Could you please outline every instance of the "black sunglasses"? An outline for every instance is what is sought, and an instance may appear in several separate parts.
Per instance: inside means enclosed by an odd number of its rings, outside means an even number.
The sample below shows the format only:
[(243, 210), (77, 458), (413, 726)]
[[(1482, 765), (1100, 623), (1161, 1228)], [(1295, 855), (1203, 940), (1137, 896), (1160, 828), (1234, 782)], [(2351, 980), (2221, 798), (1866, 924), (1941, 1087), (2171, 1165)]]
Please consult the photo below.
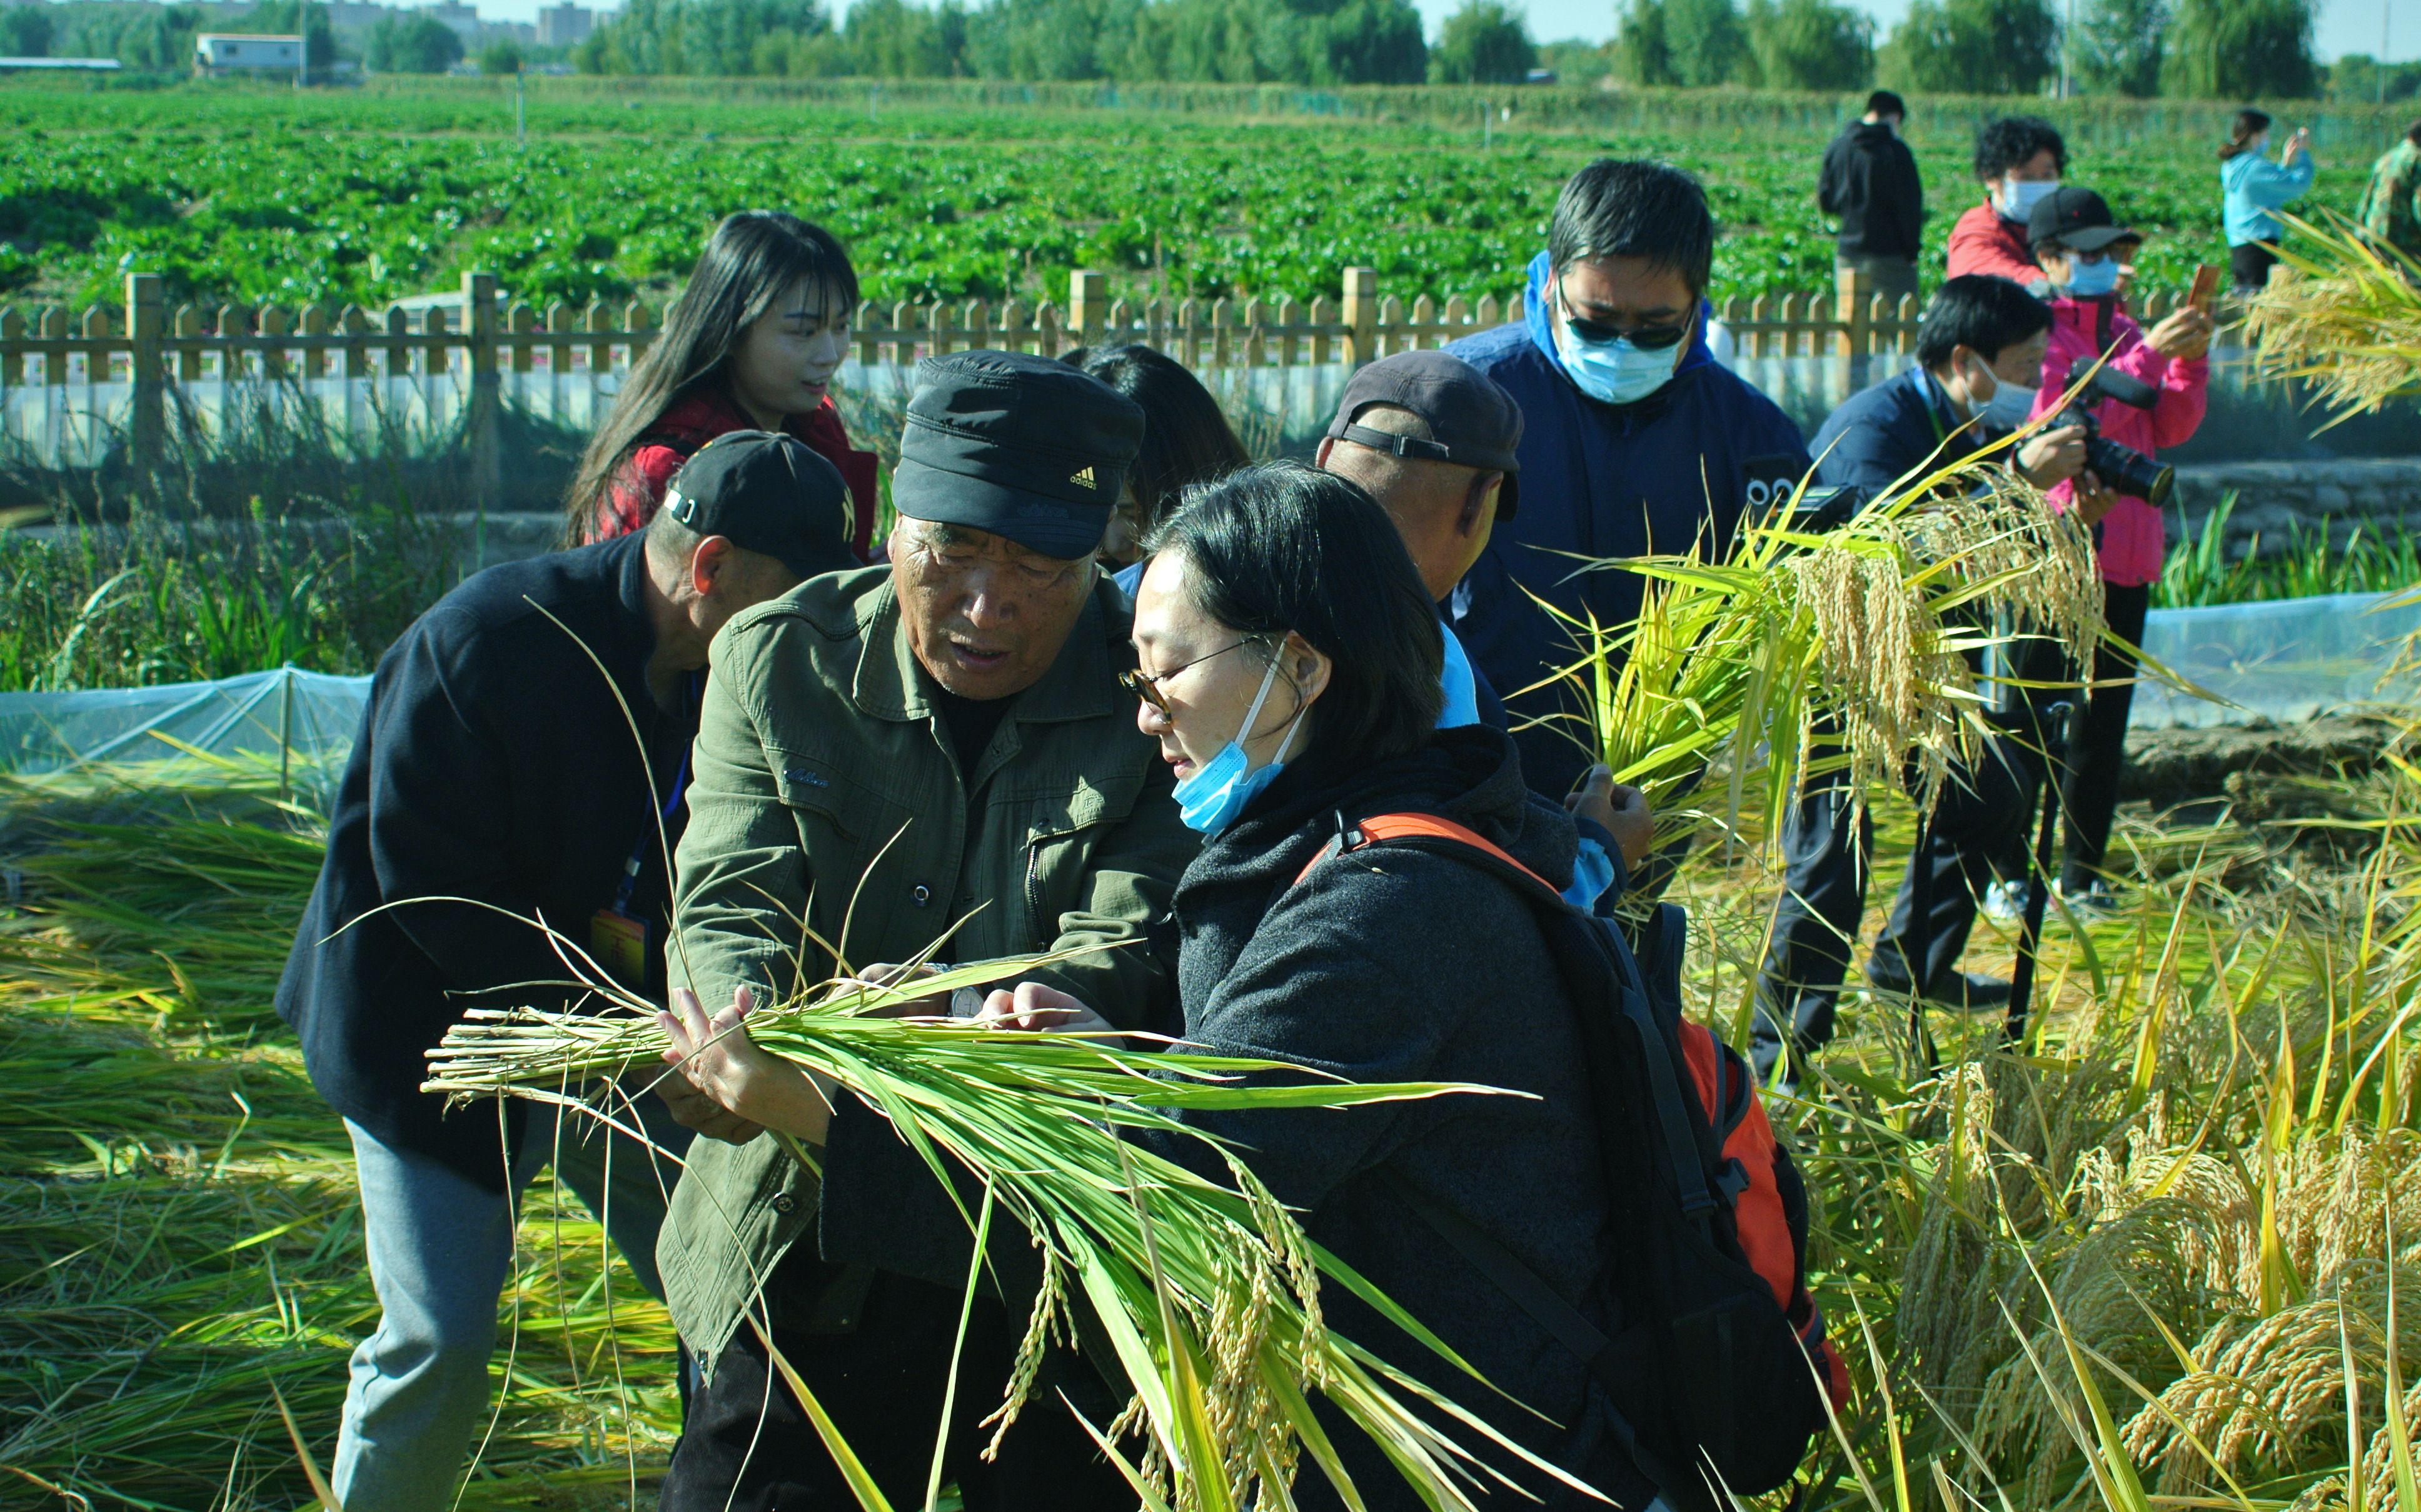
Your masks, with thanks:
[(1605, 345), (1622, 339), (1637, 350), (1651, 351), (1668, 350), (1685, 338), (1691, 327), (1687, 318), (1678, 324), (1645, 326), (1627, 329), (1608, 323), (1585, 320), (1573, 313), (1558, 284), (1556, 291), (1558, 303), (1562, 304), (1566, 320), (1574, 336), (1586, 345)]

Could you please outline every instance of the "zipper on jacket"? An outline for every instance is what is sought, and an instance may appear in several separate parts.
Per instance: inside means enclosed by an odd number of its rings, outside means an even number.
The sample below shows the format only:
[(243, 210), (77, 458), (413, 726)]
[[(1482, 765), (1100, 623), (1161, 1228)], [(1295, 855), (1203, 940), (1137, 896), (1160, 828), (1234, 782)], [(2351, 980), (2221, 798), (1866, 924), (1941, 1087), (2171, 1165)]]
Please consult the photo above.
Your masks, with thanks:
[(1028, 846), (1028, 864), (1025, 881), (1025, 886), (1030, 916), (1039, 931), (1042, 922), (1042, 904), (1040, 891), (1039, 860), (1040, 844), (1047, 836), (1037, 836)]

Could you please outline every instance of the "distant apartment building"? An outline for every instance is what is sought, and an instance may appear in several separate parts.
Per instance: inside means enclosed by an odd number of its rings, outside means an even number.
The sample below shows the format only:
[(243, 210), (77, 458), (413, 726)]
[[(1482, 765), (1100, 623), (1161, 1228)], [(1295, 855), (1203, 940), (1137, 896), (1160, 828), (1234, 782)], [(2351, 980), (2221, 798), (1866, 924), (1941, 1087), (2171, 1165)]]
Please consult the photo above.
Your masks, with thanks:
[(339, 31), (367, 31), (375, 26), (380, 20), (397, 13), (393, 8), (365, 0), (326, 0), (322, 7), (333, 28)]
[(537, 40), (539, 45), (550, 47), (570, 46), (586, 39), (593, 29), (596, 14), (591, 8), (570, 3), (540, 7), (537, 13)]
[(249, 70), (300, 71), (304, 66), (305, 39), (300, 36), (206, 33), (195, 34), (195, 70), (212, 75)]
[(479, 39), (481, 22), (474, 7), (460, 0), (436, 0), (420, 8), (422, 13), (454, 30), (468, 47)]

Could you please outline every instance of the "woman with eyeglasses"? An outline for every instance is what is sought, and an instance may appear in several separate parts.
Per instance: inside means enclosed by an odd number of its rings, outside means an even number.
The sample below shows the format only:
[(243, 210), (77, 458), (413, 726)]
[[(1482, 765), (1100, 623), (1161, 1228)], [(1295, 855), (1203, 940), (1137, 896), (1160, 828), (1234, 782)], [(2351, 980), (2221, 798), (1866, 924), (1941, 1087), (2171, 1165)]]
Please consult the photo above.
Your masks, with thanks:
[[(1654, 1495), (1602, 1432), (1583, 1364), (1442, 1239), (1414, 1203), (1434, 1204), (1478, 1226), (1597, 1321), (1604, 1210), (1577, 1020), (1531, 906), (1505, 883), (1455, 856), (1392, 847), (1330, 854), (1342, 830), (1382, 813), (1437, 814), (1466, 827), (1558, 887), (1570, 883), (1578, 842), (1570, 817), (1528, 790), (1510, 738), (1481, 725), (1438, 730), (1442, 647), (1438, 617), (1390, 520), (1351, 481), (1290, 463), (1269, 463), (1195, 490), (1151, 537), (1134, 619), (1138, 722), (1174, 770), (1183, 819), (1206, 837), (1174, 898), (1183, 1040), (1211, 1052), (1265, 1057), (1358, 1082), (1438, 1080), (1502, 1088), (1521, 1096), (1457, 1096), (1351, 1110), (1188, 1114), (1205, 1132), (1231, 1141), (1307, 1229), (1541, 1420), (1449, 1378), (1438, 1360), (1351, 1296), (1327, 1290), (1321, 1303), (1338, 1332), (1445, 1391), (1530, 1448), (1635, 1507)], [(986, 1011), (1039, 1028), (1097, 1022), (1075, 1000), (1029, 983), (993, 996)], [(1417, 1500), (1364, 1437), (1345, 1430), (1335, 1442), (1370, 1507), (1413, 1507)], [(1308, 1472), (1294, 1488), (1303, 1507), (1336, 1504), (1322, 1476)], [(1560, 1505), (1552, 1482), (1517, 1471), (1523, 1485)]]

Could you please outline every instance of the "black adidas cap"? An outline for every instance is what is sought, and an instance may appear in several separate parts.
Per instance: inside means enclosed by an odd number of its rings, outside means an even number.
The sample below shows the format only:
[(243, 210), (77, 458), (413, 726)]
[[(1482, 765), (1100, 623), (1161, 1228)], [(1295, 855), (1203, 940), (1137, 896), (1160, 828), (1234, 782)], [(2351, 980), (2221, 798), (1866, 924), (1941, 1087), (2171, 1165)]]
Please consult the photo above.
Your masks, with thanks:
[(683, 464), (668, 484), (662, 510), (700, 536), (722, 536), (742, 549), (773, 557), (802, 579), (863, 566), (848, 543), (856, 518), (846, 484), (832, 463), (795, 436), (742, 429), (716, 436)]
[(1056, 361), (1021, 352), (976, 351), (922, 360), (908, 405), (892, 497), (898, 513), (917, 520), (964, 525), (1006, 538), (1062, 561), (1084, 558), (1098, 548), (1143, 437), (1144, 413), (1138, 405), (1093, 378)]

